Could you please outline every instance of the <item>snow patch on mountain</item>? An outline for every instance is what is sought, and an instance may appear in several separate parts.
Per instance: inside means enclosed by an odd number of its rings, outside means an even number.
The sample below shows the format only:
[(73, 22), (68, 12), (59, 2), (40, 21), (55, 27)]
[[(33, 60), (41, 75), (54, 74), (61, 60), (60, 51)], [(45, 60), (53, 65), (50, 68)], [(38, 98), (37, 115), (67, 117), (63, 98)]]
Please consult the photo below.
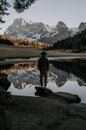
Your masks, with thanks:
[(57, 42), (59, 40), (65, 39), (65, 38), (74, 36), (74, 35), (83, 30), (86, 29), (86, 23), (84, 23), (82, 22), (79, 26), (78, 28), (68, 28), (65, 23), (64, 23), (61, 21), (58, 22), (56, 26), (50, 26), (45, 24), (41, 22), (34, 22), (30, 21), (28, 22), (21, 18), (17, 18), (19, 19), (15, 19), (12, 25), (9, 26), (4, 33), (4, 34), (12, 37), (15, 38), (23, 39), (28, 40), (38, 41), (46, 43), (50, 43), (51, 44)]

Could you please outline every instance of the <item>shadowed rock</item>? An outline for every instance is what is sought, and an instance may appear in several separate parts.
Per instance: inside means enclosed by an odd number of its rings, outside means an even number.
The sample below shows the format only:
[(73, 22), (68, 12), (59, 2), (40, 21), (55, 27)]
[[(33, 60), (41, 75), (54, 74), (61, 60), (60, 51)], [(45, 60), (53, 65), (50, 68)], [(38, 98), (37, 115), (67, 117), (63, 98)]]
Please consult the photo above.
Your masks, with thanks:
[(11, 94), (8, 92), (6, 92), (2, 90), (0, 90), (0, 105), (3, 106), (7, 106), (8, 104), (8, 106), (13, 104), (14, 102), (14, 101)]
[[(36, 87), (37, 93), (38, 91), (41, 96), (45, 96), (45, 97), (39, 97), (17, 96), (13, 96), (13, 99), (14, 97), (16, 103), (15, 103), (12, 105), (10, 104), (9, 99), (11, 99), (9, 95), (9, 93), (3, 92), (0, 93), (2, 99), (0, 99), (1, 101), (4, 97), (4, 101), (8, 100), (9, 107), (7, 107), (7, 105), (3, 107), (0, 101), (0, 130), (86, 130), (86, 104), (76, 103), (67, 104), (66, 102), (63, 102), (63, 99), (65, 99), (69, 101), (69, 99), (74, 98), (74, 95), (76, 100), (76, 95), (68, 94), (69, 93), (59, 92), (54, 94), (50, 89), (40, 87)], [(46, 96), (47, 95), (47, 98)]]
[(8, 130), (7, 127), (7, 120), (5, 116), (5, 114), (7, 110), (10, 106), (14, 106), (14, 100), (10, 94), (10, 93), (3, 90), (0, 90), (0, 130)]
[(53, 93), (50, 89), (42, 87), (35, 87), (36, 91), (35, 95), (38, 96), (46, 97), (47, 96), (51, 95)]
[(45, 97), (49, 96), (48, 97), (56, 99), (59, 101), (63, 102), (72, 103), (80, 103), (81, 100), (79, 96), (77, 95), (72, 94), (64, 92), (59, 92), (53, 93), (50, 89), (42, 87), (35, 87), (36, 91), (35, 95), (38, 96)]
[(2, 89), (7, 90), (9, 87), (11, 83), (10, 82), (9, 80), (8, 82), (7, 75), (5, 74), (0, 73), (0, 88), (4, 88)]
[(68, 104), (64, 102), (60, 102), (56, 99), (54, 97), (54, 99), (46, 97), (29, 97), (19, 96), (14, 96), (16, 103), (17, 101), (17, 106), (16, 108), (16, 104), (10, 106), (11, 108), (5, 111), (5, 116), (8, 130), (86, 130), (86, 105), (82, 106), (82, 103), (80, 107), (80, 105), (76, 103)]
[(77, 95), (72, 94), (64, 92), (56, 92), (54, 95), (54, 97), (61, 101), (63, 101), (69, 103), (80, 103), (81, 101), (80, 97)]

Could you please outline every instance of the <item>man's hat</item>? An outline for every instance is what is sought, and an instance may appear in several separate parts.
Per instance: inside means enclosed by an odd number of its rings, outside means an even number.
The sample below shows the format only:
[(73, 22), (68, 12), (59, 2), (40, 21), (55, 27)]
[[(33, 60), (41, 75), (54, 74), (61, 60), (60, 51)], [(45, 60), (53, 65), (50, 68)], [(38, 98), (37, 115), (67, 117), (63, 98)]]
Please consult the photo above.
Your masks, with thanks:
[(40, 54), (42, 55), (46, 55), (48, 54), (44, 51)]

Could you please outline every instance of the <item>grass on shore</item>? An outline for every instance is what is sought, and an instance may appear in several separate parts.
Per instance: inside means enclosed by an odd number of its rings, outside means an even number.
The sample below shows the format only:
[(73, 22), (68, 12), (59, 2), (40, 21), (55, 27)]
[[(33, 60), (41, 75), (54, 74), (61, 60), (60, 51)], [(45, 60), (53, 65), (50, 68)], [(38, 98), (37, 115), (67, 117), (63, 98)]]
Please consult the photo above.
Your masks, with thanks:
[[(23, 58), (27, 59), (25, 58), (35, 57), (39, 57), (41, 52), (44, 51), (42, 49), (38, 48), (23, 47), (15, 46), (9, 45), (11, 46), (7, 45), (0, 45), (0, 60), (7, 58)], [(86, 57), (86, 53), (72, 53), (71, 50), (51, 50), (47, 51), (47, 56), (55, 57), (53, 56), (57, 57), (56, 56), (58, 57), (59, 56), (75, 56)]]

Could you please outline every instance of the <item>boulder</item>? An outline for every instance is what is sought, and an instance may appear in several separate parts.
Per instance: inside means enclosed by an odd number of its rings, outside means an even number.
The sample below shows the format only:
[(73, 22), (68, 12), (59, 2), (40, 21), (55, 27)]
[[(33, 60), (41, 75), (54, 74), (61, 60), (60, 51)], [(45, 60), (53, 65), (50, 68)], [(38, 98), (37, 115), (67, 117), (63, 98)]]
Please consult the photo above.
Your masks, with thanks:
[(35, 95), (38, 96), (46, 97), (52, 94), (53, 93), (50, 89), (43, 87), (35, 87), (36, 91)]
[(79, 96), (77, 95), (72, 94), (64, 92), (56, 92), (55, 94), (54, 92), (54, 96), (53, 94), (54, 98), (56, 98), (61, 101), (69, 103), (80, 103), (81, 100)]

